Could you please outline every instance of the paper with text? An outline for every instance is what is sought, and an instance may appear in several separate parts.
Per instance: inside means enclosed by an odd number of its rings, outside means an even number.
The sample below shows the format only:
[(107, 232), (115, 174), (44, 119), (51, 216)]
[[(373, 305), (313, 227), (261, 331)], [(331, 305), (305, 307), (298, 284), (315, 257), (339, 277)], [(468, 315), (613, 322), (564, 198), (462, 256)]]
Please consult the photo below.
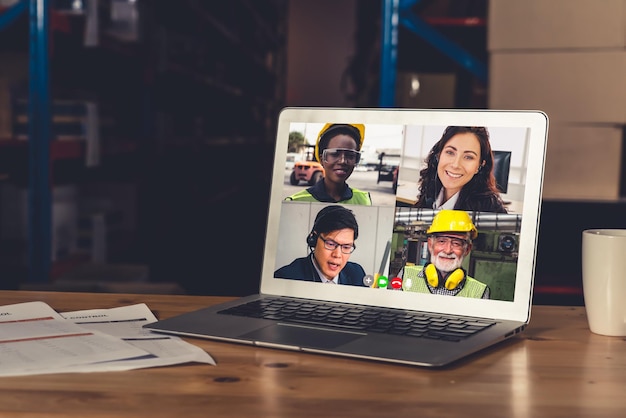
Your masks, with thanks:
[(202, 349), (186, 342), (179, 337), (157, 334), (141, 327), (145, 324), (158, 321), (145, 303), (110, 309), (97, 309), (58, 313), (44, 302), (27, 302), (19, 304), (0, 306), (0, 376), (10, 376), (75, 372), (117, 371), (194, 362), (216, 365), (214, 359)]
[(57, 372), (72, 368), (79, 369), (84, 366), (99, 362), (147, 357), (150, 353), (141, 348), (132, 345), (116, 337), (94, 330), (88, 330), (65, 319), (43, 302), (29, 302), (0, 307), (0, 376), (23, 375)]
[(126, 370), (134, 368), (161, 366), (189, 362), (205, 363), (215, 365), (214, 359), (206, 352), (198, 347), (188, 343), (177, 337), (154, 333), (141, 327), (145, 324), (154, 322), (158, 320), (144, 303), (117, 308), (86, 310), (62, 313), (63, 317), (86, 329), (103, 332), (120, 338), (127, 343), (150, 353), (150, 357), (128, 361), (109, 362), (92, 366), (96, 368), (106, 368), (106, 370)]

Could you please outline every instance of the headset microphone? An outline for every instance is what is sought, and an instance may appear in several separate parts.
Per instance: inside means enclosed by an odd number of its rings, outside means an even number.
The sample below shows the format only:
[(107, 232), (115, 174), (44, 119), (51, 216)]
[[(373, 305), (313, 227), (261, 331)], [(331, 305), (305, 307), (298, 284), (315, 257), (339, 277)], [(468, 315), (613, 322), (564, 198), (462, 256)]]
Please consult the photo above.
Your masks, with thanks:
[(315, 248), (319, 235), (319, 233), (313, 229), (308, 236), (306, 241), (309, 247), (311, 248)]
[(431, 189), (434, 195), (431, 198), (430, 196), (425, 199), (425, 206), (423, 207), (429, 208), (433, 208), (437, 198), (436, 187), (438, 179), (438, 155), (434, 155), (433, 157), (434, 163), (434, 169), (432, 174), (433, 180), (433, 185)]
[(342, 206), (326, 206), (319, 211), (311, 230), (309, 234), (306, 239), (307, 245), (311, 248), (315, 248), (319, 235), (318, 229), (320, 223), (324, 218), (330, 214), (339, 212), (344, 211), (350, 211)]

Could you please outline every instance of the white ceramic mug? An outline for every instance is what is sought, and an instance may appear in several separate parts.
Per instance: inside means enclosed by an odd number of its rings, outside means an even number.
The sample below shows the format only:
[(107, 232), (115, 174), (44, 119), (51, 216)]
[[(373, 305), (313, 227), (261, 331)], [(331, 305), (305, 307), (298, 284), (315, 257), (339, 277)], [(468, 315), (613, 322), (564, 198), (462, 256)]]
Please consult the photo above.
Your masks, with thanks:
[(593, 333), (611, 336), (626, 336), (626, 229), (592, 229), (582, 231), (582, 270), (584, 301), (590, 329)]

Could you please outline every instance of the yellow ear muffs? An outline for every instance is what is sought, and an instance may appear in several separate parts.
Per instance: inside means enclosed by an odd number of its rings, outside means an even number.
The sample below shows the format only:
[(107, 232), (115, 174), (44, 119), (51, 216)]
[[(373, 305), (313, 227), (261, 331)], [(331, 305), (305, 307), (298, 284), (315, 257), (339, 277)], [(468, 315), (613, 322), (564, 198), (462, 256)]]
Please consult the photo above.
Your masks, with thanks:
[(432, 287), (436, 287), (438, 286), (439, 278), (437, 270), (434, 264), (428, 264), (425, 268), (424, 270), (426, 278), (428, 282)]
[(445, 286), (446, 289), (451, 290), (455, 289), (459, 284), (465, 277), (465, 273), (462, 269), (458, 268), (450, 274), (448, 278), (446, 279)]
[[(465, 273), (463, 269), (459, 268), (450, 273), (444, 285), (446, 289), (451, 290), (455, 289), (465, 277)], [(428, 264), (424, 269), (424, 273), (429, 284), (433, 287), (437, 287), (439, 282), (439, 275), (436, 268), (433, 264)]]

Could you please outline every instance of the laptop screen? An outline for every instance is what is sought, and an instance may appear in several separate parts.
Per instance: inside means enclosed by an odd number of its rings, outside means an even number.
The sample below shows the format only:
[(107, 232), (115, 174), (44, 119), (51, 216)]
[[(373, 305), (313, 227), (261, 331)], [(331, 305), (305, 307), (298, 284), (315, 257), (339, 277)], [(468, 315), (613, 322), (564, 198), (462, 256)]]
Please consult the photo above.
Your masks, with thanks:
[(547, 128), (547, 117), (538, 111), (497, 111), (289, 108), (280, 113), (261, 289), (262, 293), (398, 308), (523, 320), (528, 319), (532, 290)]

